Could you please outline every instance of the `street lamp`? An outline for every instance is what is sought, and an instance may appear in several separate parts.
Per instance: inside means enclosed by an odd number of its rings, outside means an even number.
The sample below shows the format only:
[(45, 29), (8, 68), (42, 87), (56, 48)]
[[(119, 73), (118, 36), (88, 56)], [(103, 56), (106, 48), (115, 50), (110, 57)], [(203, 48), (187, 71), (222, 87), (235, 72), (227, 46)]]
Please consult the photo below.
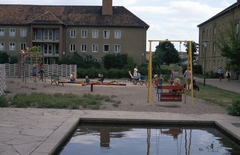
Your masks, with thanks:
[(205, 87), (206, 73), (206, 49), (208, 42), (208, 40), (203, 40), (202, 43), (203, 41), (203, 45), (205, 49), (204, 56), (204, 85)]

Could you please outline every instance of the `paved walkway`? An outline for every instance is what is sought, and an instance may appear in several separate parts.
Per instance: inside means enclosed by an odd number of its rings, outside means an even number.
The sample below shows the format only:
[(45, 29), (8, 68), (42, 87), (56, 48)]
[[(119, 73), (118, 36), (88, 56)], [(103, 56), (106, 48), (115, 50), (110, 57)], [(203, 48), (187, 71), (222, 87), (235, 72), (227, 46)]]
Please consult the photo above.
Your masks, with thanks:
[[(219, 79), (205, 79), (205, 84), (210, 85), (223, 89), (235, 92), (240, 93), (240, 80), (230, 80), (230, 82), (227, 81), (227, 79), (222, 79), (221, 83)], [(198, 81), (203, 83), (204, 81), (204, 79), (202, 78), (197, 78), (197, 82)]]
[[(12, 108), (0, 108), (0, 155), (43, 155), (52, 154), (52, 151), (56, 148), (59, 143), (69, 132), (78, 123), (79, 119), (110, 119), (133, 120), (146, 121), (144, 120), (153, 121), (157, 121), (161, 122), (166, 121), (172, 121), (181, 122), (186, 121), (203, 122), (214, 122), (238, 139), (240, 143), (240, 117), (235, 117), (223, 114), (202, 114), (204, 115), (167, 113), (159, 112), (137, 112), (115, 111), (70, 110), (54, 109), (40, 109), (28, 108), (24, 109)], [(228, 90), (240, 93), (239, 89), (240, 81), (232, 81), (228, 83), (225, 79), (221, 83), (216, 79), (207, 79), (206, 84), (213, 85)], [(198, 79), (198, 81), (203, 81), (203, 79)], [(235, 126), (234, 124), (239, 124)]]

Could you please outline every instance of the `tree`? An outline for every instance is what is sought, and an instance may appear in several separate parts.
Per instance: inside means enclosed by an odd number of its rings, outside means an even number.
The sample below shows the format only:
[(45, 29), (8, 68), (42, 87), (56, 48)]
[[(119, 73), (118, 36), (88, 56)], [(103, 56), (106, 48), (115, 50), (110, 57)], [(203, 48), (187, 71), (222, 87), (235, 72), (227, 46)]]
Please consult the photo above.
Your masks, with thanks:
[(229, 24), (228, 28), (222, 30), (218, 29), (218, 33), (219, 35), (217, 37), (213, 39), (214, 44), (219, 48), (221, 52), (221, 56), (225, 57), (228, 59), (227, 64), (228, 62), (227, 66), (228, 70), (230, 67), (231, 69), (232, 70), (237, 73), (237, 79), (240, 72), (240, 40), (239, 36), (238, 27), (234, 22), (230, 21)]
[(117, 53), (119, 54), (107, 54), (103, 57), (102, 58), (103, 65), (105, 69), (115, 68), (116, 69), (123, 69), (128, 63), (128, 56), (127, 54), (123, 54)]
[(158, 46), (156, 46), (156, 50), (154, 55), (153, 56), (152, 62), (153, 66), (153, 71), (157, 73), (158, 70), (161, 70), (161, 66), (164, 62), (167, 66), (168, 65), (172, 63), (177, 63), (181, 60), (180, 59), (178, 52), (175, 48), (173, 44), (171, 42), (167, 42), (168, 41), (164, 42), (160, 42)]
[[(196, 61), (197, 55), (198, 57), (199, 44), (193, 41), (191, 42), (192, 44), (192, 58), (193, 62)], [(184, 45), (186, 48), (187, 54), (190, 54), (188, 53), (189, 49), (189, 42), (185, 42)]]
[(7, 52), (0, 51), (0, 64), (9, 63), (13, 64), (18, 62), (18, 60), (17, 56), (11, 56), (6, 53)]
[(71, 56), (62, 59), (57, 63), (60, 64), (75, 64), (79, 67), (77, 68), (92, 68), (90, 67), (100, 68), (100, 63), (96, 61), (94, 61), (93, 57), (90, 55), (85, 55), (87, 54), (80, 55), (76, 53), (75, 53), (70, 57)]
[(5, 52), (0, 51), (0, 62), (1, 64), (8, 63), (9, 63), (9, 55)]

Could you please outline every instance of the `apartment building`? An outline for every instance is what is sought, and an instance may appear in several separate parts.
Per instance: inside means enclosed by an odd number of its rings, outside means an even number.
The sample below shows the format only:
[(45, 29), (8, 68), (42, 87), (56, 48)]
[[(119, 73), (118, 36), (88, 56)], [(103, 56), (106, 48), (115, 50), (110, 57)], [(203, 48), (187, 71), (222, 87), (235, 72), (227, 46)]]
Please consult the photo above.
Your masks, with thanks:
[(56, 63), (61, 59), (70, 56), (74, 53), (92, 55), (95, 61), (101, 61), (103, 56), (108, 53), (126, 53), (134, 58), (134, 61), (141, 65), (142, 61), (142, 53), (146, 54), (146, 36), (149, 25), (147, 24), (123, 6), (112, 6), (112, 0), (102, 0), (102, 6), (76, 6), (44, 5), (10, 5), (0, 4), (0, 51), (4, 51), (13, 56), (27, 47), (40, 46), (41, 52), (44, 58), (44, 63), (48, 64), (52, 63)]
[[(199, 29), (199, 45), (200, 43), (199, 50), (199, 57), (198, 55), (199, 62), (203, 67), (203, 69), (205, 65), (206, 72), (212, 71), (216, 72), (219, 67), (225, 68), (228, 60), (224, 57), (221, 56), (221, 52), (214, 43), (213, 40), (219, 35), (218, 32), (219, 28), (221, 30), (228, 29), (229, 27), (229, 23), (230, 21), (234, 22), (236, 29), (236, 33), (238, 33), (240, 16), (240, 0), (236, 0), (238, 1), (209, 19), (198, 25)], [(204, 46), (203, 41), (208, 41), (205, 48), (205, 46)], [(204, 64), (205, 60), (207, 62)]]

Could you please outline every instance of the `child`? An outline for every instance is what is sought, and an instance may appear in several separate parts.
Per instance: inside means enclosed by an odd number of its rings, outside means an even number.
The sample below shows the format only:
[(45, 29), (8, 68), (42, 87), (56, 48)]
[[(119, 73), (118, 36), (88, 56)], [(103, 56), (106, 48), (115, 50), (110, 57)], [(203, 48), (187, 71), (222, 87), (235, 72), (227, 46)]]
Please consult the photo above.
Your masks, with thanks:
[(86, 76), (85, 79), (86, 84), (89, 84), (90, 80), (88, 76)]
[(71, 82), (75, 82), (76, 76), (75, 78), (75, 73), (73, 71), (70, 76), (70, 80)]
[(158, 86), (161, 86), (163, 82), (164, 81), (163, 76), (161, 73), (158, 80)]
[(193, 82), (193, 89), (199, 91), (199, 86), (197, 86), (196, 81), (196, 77), (194, 77)]
[[(175, 78), (173, 83), (171, 84), (174, 86), (181, 86), (180, 81), (180, 79), (179, 78)], [(180, 93), (182, 91), (174, 89), (171, 91), (178, 93)]]
[(44, 71), (42, 67), (41, 67), (38, 73), (40, 74), (39, 82), (41, 79), (43, 82), (43, 77)]
[(158, 75), (156, 73), (154, 76), (153, 87), (156, 88), (157, 88), (158, 84), (159, 80), (158, 82)]
[(175, 78), (173, 83), (171, 84), (174, 86), (181, 86), (180, 81), (180, 79), (179, 78)]
[(36, 75), (37, 77), (36, 72), (36, 67), (33, 67), (32, 72), (33, 81), (36, 83)]

